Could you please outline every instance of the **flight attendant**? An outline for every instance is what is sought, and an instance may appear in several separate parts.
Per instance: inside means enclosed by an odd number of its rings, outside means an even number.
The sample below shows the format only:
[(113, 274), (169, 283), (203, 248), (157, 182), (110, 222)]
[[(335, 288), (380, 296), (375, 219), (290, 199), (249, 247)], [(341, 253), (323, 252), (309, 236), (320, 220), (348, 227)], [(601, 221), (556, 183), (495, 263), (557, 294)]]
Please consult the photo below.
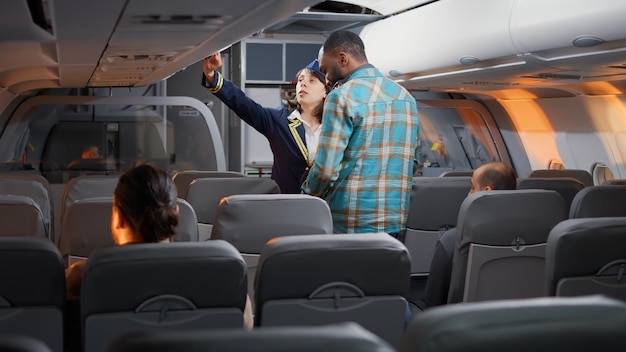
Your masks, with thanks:
[(321, 130), (322, 114), (324, 100), (329, 90), (325, 76), (320, 70), (316, 59), (296, 74), (296, 98), (289, 102), (289, 108), (283, 106), (275, 108), (264, 107), (248, 97), (242, 90), (226, 79), (216, 69), (222, 66), (221, 54), (217, 53), (204, 59), (202, 85), (229, 107), (240, 118), (266, 137), (269, 142), (274, 158), (271, 177), (278, 185), (282, 193), (300, 193), (300, 187), (304, 176), (315, 158)]

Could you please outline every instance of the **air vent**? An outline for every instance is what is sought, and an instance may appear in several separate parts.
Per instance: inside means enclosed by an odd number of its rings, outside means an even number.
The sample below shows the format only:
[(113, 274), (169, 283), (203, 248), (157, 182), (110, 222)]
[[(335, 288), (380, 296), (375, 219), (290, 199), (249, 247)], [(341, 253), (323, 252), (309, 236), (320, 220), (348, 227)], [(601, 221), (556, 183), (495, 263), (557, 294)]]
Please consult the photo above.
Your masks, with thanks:
[(175, 57), (176, 53), (158, 54), (141, 54), (137, 53), (133, 54), (125, 54), (121, 54), (109, 56), (105, 59), (107, 63), (130, 62), (142, 61), (158, 63), (165, 63), (172, 60)]
[(516, 83), (504, 82), (486, 81), (466, 81), (460, 83), (463, 85), (486, 86), (513, 86), (518, 84)]
[(189, 24), (198, 25), (210, 25), (219, 26), (223, 25), (229, 16), (213, 15), (207, 14), (203, 15), (181, 14), (167, 15), (152, 14), (148, 15), (137, 15), (132, 17), (134, 22), (138, 22), (143, 24), (172, 25)]
[(51, 23), (49, 7), (49, 1), (45, 0), (28, 0), (27, 2), (33, 22), (40, 27), (49, 33), (54, 35)]
[(578, 75), (570, 74), (550, 73), (539, 73), (535, 75), (525, 75), (521, 77), (526, 78), (541, 79), (548, 80), (580, 80), (585, 77)]

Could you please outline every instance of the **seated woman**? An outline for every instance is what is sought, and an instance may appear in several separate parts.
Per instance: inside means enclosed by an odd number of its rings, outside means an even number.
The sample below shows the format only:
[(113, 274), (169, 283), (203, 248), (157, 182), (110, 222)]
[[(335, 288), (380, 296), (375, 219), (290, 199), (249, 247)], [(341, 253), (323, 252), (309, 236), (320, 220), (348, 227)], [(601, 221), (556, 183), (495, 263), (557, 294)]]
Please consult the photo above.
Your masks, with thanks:
[[(114, 192), (111, 221), (111, 231), (114, 242), (118, 245), (126, 245), (136, 243), (153, 243), (170, 242), (176, 231), (179, 219), (176, 188), (172, 180), (166, 172), (150, 165), (144, 164), (131, 169), (122, 175)], [(76, 262), (66, 270), (66, 286), (68, 299), (78, 298), (83, 275), (83, 271), (85, 262)], [(244, 312), (244, 327), (252, 328), (253, 320), (250, 300), (248, 296)]]

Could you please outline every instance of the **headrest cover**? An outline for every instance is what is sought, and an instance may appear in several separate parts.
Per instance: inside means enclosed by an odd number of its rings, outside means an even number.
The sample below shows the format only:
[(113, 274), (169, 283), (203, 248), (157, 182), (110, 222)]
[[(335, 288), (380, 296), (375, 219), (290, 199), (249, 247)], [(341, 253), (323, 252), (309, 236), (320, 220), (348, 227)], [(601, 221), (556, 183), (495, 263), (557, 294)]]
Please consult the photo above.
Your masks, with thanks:
[(226, 241), (215, 241), (200, 242), (149, 243), (102, 247), (96, 250), (88, 259), (84, 271), (84, 276), (81, 288), (81, 315), (84, 319), (91, 314), (98, 313), (133, 311), (144, 301), (155, 296), (165, 294), (181, 296), (194, 303), (197, 308), (224, 307), (239, 307), (243, 312), (247, 287), (247, 270), (245, 262), (238, 251)]
[(626, 320), (626, 307), (623, 302), (599, 296), (587, 296), (585, 297), (547, 297), (519, 300), (502, 300), (448, 305), (429, 309), (418, 315), (410, 324), (398, 349), (400, 351), (422, 351), (426, 350), (442, 352), (463, 351), (479, 351), (484, 352), (508, 350), (514, 349), (520, 351), (551, 351), (556, 346), (561, 350), (575, 351), (598, 350), (619, 350), (612, 346), (619, 346), (623, 340), (623, 327)]
[(282, 237), (265, 246), (262, 250), (255, 280), (257, 307), (261, 307), (264, 302), (269, 300), (307, 297), (319, 287), (329, 282), (348, 282), (358, 287), (367, 295), (403, 295), (407, 293), (410, 285), (410, 256), (404, 244), (385, 233), (368, 234), (325, 234)]
[[(314, 71), (320, 75), (325, 79), (326, 79), (326, 76), (320, 69), (319, 63), (317, 59), (314, 59), (312, 62), (305, 67), (306, 68)], [(325, 83), (324, 81), (323, 83)]]

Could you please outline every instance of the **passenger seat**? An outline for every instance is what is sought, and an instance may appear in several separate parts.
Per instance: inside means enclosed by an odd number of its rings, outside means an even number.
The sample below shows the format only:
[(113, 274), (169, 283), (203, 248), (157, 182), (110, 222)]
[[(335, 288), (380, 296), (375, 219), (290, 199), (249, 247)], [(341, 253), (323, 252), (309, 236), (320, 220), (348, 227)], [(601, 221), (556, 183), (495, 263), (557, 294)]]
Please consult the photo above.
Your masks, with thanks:
[(198, 178), (193, 180), (190, 184), (185, 198), (193, 208), (198, 219), (198, 224), (200, 232), (200, 240), (205, 240), (210, 239), (213, 225), (219, 204), (224, 197), (241, 194), (277, 194), (281, 192), (275, 181), (268, 178), (250, 177), (239, 177), (215, 178), (212, 177), (208, 178)]
[(546, 294), (552, 296), (577, 296), (599, 294), (626, 301), (626, 281), (624, 277), (626, 265), (626, 217), (603, 217), (601, 218), (585, 218), (565, 220), (554, 227), (548, 238), (546, 250)]
[(385, 233), (365, 234), (331, 234), (279, 237), (267, 244), (262, 250), (255, 284), (256, 292), (256, 324), (262, 328), (277, 326), (312, 326), (351, 321), (359, 324), (396, 348), (403, 334), (407, 305), (405, 298), (409, 291), (411, 259), (407, 249), (401, 242)]
[[(54, 218), (52, 192), (48, 181), (40, 175), (30, 174), (22, 174), (2, 173), (0, 176), (0, 194), (7, 195), (19, 195), (28, 197), (34, 201), (40, 210), (44, 225), (45, 237), (56, 243), (59, 241), (54, 236)], [(21, 217), (12, 217), (11, 222), (14, 222)]]
[(314, 196), (302, 194), (244, 194), (225, 197), (219, 204), (211, 234), (211, 239), (225, 240), (235, 246), (242, 255), (247, 264), (248, 270), (248, 289), (250, 297), (254, 297), (254, 280), (260, 253), (267, 242), (273, 238), (281, 236), (321, 234), (333, 234), (333, 222), (329, 207), (326, 201)]
[(34, 237), (0, 237), (0, 299), (0, 335), (5, 335), (15, 336), (20, 335), (34, 338), (46, 344), (53, 352), (64, 352), (64, 311), (66, 296), (64, 266), (60, 253), (54, 244), (49, 239)]
[(434, 307), (417, 316), (408, 327), (398, 352), (436, 351), (441, 352), (479, 351), (484, 352), (521, 351), (546, 352), (560, 351), (577, 352), (600, 351), (622, 351), (624, 343), (624, 326), (626, 326), (626, 305), (622, 302), (602, 296), (586, 296), (588, 297), (565, 298), (547, 297), (527, 299), (516, 299), (488, 302), (480, 302)]
[(144, 332), (165, 332), (195, 330), (208, 330), (220, 328), (243, 328), (243, 313), (246, 302), (246, 264), (237, 250), (226, 241), (207, 241), (203, 242), (169, 243), (152, 243), (110, 247), (98, 249), (86, 262), (80, 295), (84, 350), (90, 352), (104, 352), (112, 341), (126, 334)]
[(569, 212), (571, 204), (576, 194), (585, 187), (579, 180), (571, 177), (548, 177), (544, 178), (535, 177), (531, 178), (517, 178), (517, 189), (538, 189), (553, 190), (559, 193), (563, 198), (566, 211)]
[(542, 190), (494, 190), (471, 193), (462, 203), (457, 224), (457, 241), (454, 252), (448, 303), (467, 302), (500, 299), (537, 297), (544, 295), (545, 273), (545, 248), (548, 235), (554, 226), (567, 217), (563, 199), (556, 191)]
[(181, 198), (186, 199), (188, 189), (192, 181), (196, 179), (205, 178), (218, 178), (241, 177), (246, 177), (242, 173), (230, 171), (212, 171), (190, 170), (186, 170), (175, 173), (172, 177), (173, 181), (177, 189), (178, 197)]
[(594, 185), (593, 177), (587, 170), (577, 169), (537, 169), (539, 170), (534, 170), (529, 173), (528, 178), (541, 178), (556, 177), (560, 178), (565, 177), (570, 177), (574, 178), (578, 180), (586, 187)]
[(626, 207), (625, 203), (626, 197), (626, 185), (602, 185), (598, 186), (587, 187), (576, 194), (573, 200), (569, 213), (569, 218), (573, 219), (578, 218), (601, 217), (622, 217), (626, 216)]

